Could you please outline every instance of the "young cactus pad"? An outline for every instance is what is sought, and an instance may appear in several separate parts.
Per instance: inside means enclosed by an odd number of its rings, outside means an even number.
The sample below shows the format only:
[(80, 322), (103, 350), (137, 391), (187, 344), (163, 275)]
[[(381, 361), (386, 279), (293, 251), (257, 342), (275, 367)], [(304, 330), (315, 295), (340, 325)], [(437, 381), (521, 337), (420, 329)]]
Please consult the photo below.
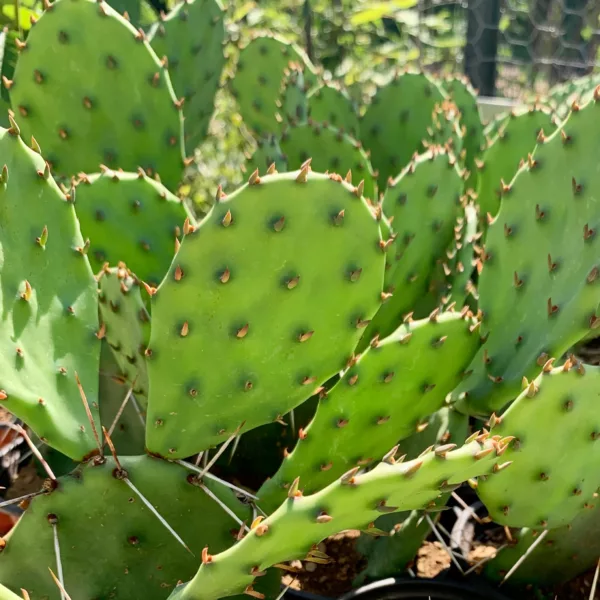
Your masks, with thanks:
[(410, 161), (415, 152), (423, 152), (425, 148), (422, 142), (428, 137), (428, 129), (432, 123), (432, 114), (435, 106), (443, 101), (445, 94), (438, 85), (425, 74), (405, 73), (394, 78), (384, 87), (378, 90), (367, 109), (360, 124), (360, 136), (365, 148), (371, 151), (371, 161), (378, 173), (379, 188), (384, 191), (389, 177), (396, 176)]
[[(203, 490), (195, 480), (192, 472), (182, 466), (145, 456), (121, 457), (119, 466), (111, 458), (100, 464), (95, 461), (80, 466), (74, 473), (59, 479), (55, 490), (34, 499), (22, 518), (6, 540), (6, 545), (0, 558), (0, 581), (14, 591), (25, 588), (33, 599), (58, 597), (58, 591), (47, 568), (56, 569), (55, 539), (58, 541), (65, 589), (71, 598), (142, 598), (150, 600), (163, 600), (180, 579), (192, 576), (203, 547), (208, 544), (222, 552), (234, 541), (230, 531), (239, 529), (240, 524)], [(215, 481), (206, 480), (201, 483), (214, 494), (241, 520), (250, 520), (250, 509), (237, 500), (232, 490)], [(152, 504), (151, 511), (144, 499)]]
[(358, 469), (354, 469), (318, 493), (311, 496), (303, 497), (296, 484), (289, 491), (289, 497), (280, 508), (266, 519), (255, 521), (251, 532), (233, 547), (219, 555), (210, 555), (208, 551), (203, 555), (203, 563), (193, 580), (176, 589), (168, 600), (213, 600), (242, 592), (253, 583), (255, 576), (271, 565), (288, 560), (299, 559), (310, 553), (312, 545), (333, 534), (348, 529), (367, 528), (381, 513), (421, 508), (434, 501), (451, 485), (488, 473), (497, 462), (496, 447), (488, 441), (483, 445), (475, 441), (443, 456), (437, 455), (432, 451), (415, 460), (399, 464), (382, 463), (369, 473), (357, 474)]
[(597, 234), (600, 199), (593, 191), (600, 185), (596, 156), (600, 153), (600, 138), (597, 134), (600, 111), (600, 100), (593, 100), (583, 108), (572, 113), (561, 129), (538, 145), (533, 156), (519, 173), (504, 196), (499, 214), (489, 227), (479, 266), (481, 273), (478, 286), (482, 319), (481, 332), (487, 339), (469, 369), (473, 372), (456, 391), (455, 396), (461, 398), (461, 410), (487, 415), (499, 410), (519, 393), (523, 376), (534, 377), (550, 357), (558, 358), (570, 347), (600, 325), (598, 310), (600, 303), (600, 248)]
[(200, 145), (207, 135), (209, 123), (214, 109), (214, 101), (225, 60), (223, 46), (225, 37), (224, 16), (223, 10), (218, 0), (187, 0), (175, 6), (162, 22), (157, 24), (151, 35), (151, 44), (158, 57), (167, 57), (169, 73), (176, 95), (185, 99), (183, 110), (185, 122), (185, 146), (188, 154), (192, 154), (195, 148)]
[(73, 206), (53, 181), (47, 164), (42, 157), (24, 144), (14, 126), (8, 130), (0, 130), (0, 164), (4, 165), (0, 178), (0, 342), (0, 399), (7, 409), (27, 423), (43, 441), (77, 461), (92, 452), (96, 446), (76, 382), (78, 372), (94, 416), (98, 417), (98, 370), (100, 343), (97, 339), (98, 325), (96, 285), (86, 255), (87, 249), (80, 234)]
[(346, 135), (340, 130), (315, 123), (289, 127), (283, 134), (280, 143), (290, 169), (297, 169), (310, 157), (312, 168), (320, 172), (338, 173), (345, 177), (350, 170), (353, 184), (357, 185), (364, 180), (363, 196), (376, 201), (375, 192), (376, 183), (369, 160), (360, 143)]
[(324, 123), (343, 131), (353, 137), (358, 138), (359, 132), (359, 122), (358, 115), (352, 103), (351, 99), (346, 92), (330, 84), (324, 84), (311, 91), (308, 95), (308, 115), (314, 122)]
[(90, 240), (90, 262), (95, 272), (99, 271), (105, 262), (116, 264), (122, 260), (143, 281), (156, 286), (162, 281), (175, 252), (176, 237), (181, 234), (181, 228), (187, 216), (192, 218), (181, 201), (158, 182), (146, 176), (142, 169), (137, 173), (124, 173), (106, 170), (102, 174), (80, 175), (76, 191), (76, 210), (83, 235)]
[(97, 171), (100, 165), (134, 171), (140, 166), (148, 172), (159, 173), (166, 186), (176, 187), (183, 169), (181, 112), (176, 104), (166, 68), (162, 67), (144, 36), (103, 1), (83, 0), (56, 0), (31, 29), (25, 48), (21, 51), (10, 90), (12, 108), (19, 117), (24, 137), (35, 136), (52, 166), (63, 175)]
[(481, 209), (481, 216), (484, 220), (487, 213), (495, 216), (499, 210), (503, 191), (503, 184), (508, 185), (516, 174), (522, 162), (527, 160), (528, 156), (535, 148), (540, 130), (549, 136), (556, 128), (552, 115), (548, 110), (540, 107), (536, 107), (520, 113), (513, 113), (502, 126), (496, 136), (490, 141), (490, 145), (484, 154), (482, 161), (478, 161), (477, 166), (479, 173), (478, 198)]
[(306, 430), (301, 432), (295, 449), (284, 461), (276, 475), (265, 483), (258, 494), (262, 508), (268, 512), (277, 506), (285, 496), (292, 481), (299, 475), (303, 491), (308, 494), (321, 489), (351, 468), (380, 460), (396, 442), (412, 435), (429, 416), (441, 408), (447, 395), (462, 379), (464, 370), (468, 365), (480, 342), (472, 319), (457, 313), (447, 313), (442, 315), (433, 314), (431, 318), (402, 325), (389, 337), (372, 345), (344, 374), (338, 383), (321, 400), (315, 417)]
[(596, 502), (595, 493), (600, 485), (600, 417), (598, 413), (598, 393), (600, 389), (600, 367), (574, 365), (568, 359), (564, 366), (553, 370), (548, 366), (540, 376), (530, 383), (492, 429), (492, 434), (516, 437), (502, 458), (514, 463), (511, 469), (479, 483), (478, 494), (496, 522), (515, 527), (546, 527), (553, 528), (568, 524), (581, 512), (593, 508)]
[(361, 343), (362, 348), (377, 334), (382, 338), (392, 333), (399, 325), (406, 314), (412, 311), (420, 313), (419, 301), (426, 295), (437, 260), (446, 258), (445, 252), (453, 239), (456, 220), (461, 211), (461, 194), (464, 183), (453, 156), (438, 148), (434, 148), (414, 160), (388, 187), (381, 206), (385, 215), (391, 222), (392, 232), (387, 250), (384, 292), (389, 295), (374, 318)]
[(344, 367), (380, 301), (384, 261), (378, 222), (357, 189), (343, 182), (312, 172), (307, 164), (300, 172), (260, 177), (253, 174), (250, 183), (217, 204), (197, 228), (183, 228), (186, 235), (166, 277), (152, 298), (152, 332), (147, 354), (150, 389), (147, 447), (153, 452), (173, 458), (184, 457), (219, 443), (240, 432), (279, 418), (312, 395), (321, 384)]
[(145, 357), (145, 352), (150, 334), (150, 316), (140, 295), (140, 284), (122, 263), (118, 268), (104, 268), (98, 277), (99, 287), (99, 305), (102, 324), (102, 332), (116, 359), (127, 386), (132, 386), (132, 392), (146, 406), (148, 391), (148, 380)]

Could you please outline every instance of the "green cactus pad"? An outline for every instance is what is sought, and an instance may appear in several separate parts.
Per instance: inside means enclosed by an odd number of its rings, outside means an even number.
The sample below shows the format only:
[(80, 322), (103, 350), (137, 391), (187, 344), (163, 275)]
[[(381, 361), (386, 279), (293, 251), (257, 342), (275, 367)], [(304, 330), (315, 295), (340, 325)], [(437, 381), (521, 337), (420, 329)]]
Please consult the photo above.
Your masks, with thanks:
[[(130, 396), (119, 416), (123, 404), (131, 389), (124, 377), (111, 349), (105, 341), (102, 345), (99, 383), (100, 413), (103, 426), (109, 431), (118, 416), (118, 418), (110, 436), (120, 456), (131, 456), (143, 454), (145, 449), (145, 430), (144, 409), (140, 407), (137, 396)], [(105, 449), (105, 454), (111, 454), (108, 445)]]
[(287, 171), (287, 161), (281, 150), (277, 137), (273, 136), (268, 136), (257, 141), (257, 148), (248, 160), (245, 166), (246, 173), (251, 175), (257, 168), (259, 173), (264, 174), (274, 164), (277, 171), (282, 172)]
[(240, 592), (254, 581), (254, 573), (279, 562), (304, 557), (317, 542), (333, 534), (348, 529), (365, 528), (383, 512), (417, 509), (437, 499), (446, 487), (489, 472), (497, 461), (492, 445), (483, 446), (475, 441), (441, 458), (432, 451), (416, 460), (399, 464), (381, 464), (367, 474), (349, 473), (313, 496), (296, 496), (285, 501), (279, 509), (259, 524), (242, 540), (223, 554), (210, 556), (210, 561), (202, 565), (192, 581), (176, 589), (168, 600), (214, 600)]
[(359, 118), (351, 99), (345, 91), (331, 84), (325, 83), (311, 91), (308, 95), (308, 113), (310, 118), (314, 121), (320, 123), (325, 123), (345, 132), (353, 137), (358, 138), (359, 134)]
[(130, 21), (134, 27), (149, 27), (158, 20), (158, 15), (150, 4), (144, 0), (110, 0), (110, 6)]
[(379, 89), (371, 101), (360, 123), (360, 138), (366, 149), (370, 150), (371, 161), (378, 173), (379, 189), (384, 190), (390, 177), (395, 177), (410, 161), (415, 152), (422, 153), (425, 148), (422, 141), (428, 138), (428, 129), (432, 123), (432, 114), (435, 106), (444, 100), (445, 94), (437, 84), (425, 74), (407, 73), (396, 77), (384, 87)]
[[(600, 504), (597, 503), (595, 508), (581, 512), (570, 525), (550, 530), (544, 538), (508, 580), (505, 586), (524, 584), (541, 584), (546, 585), (566, 582), (585, 572), (596, 564), (600, 555)], [(542, 531), (524, 528), (519, 532), (513, 532), (515, 543), (500, 551), (493, 560), (487, 563), (483, 572), (485, 577), (495, 581), (502, 580), (514, 565), (539, 537)]]
[(143, 405), (147, 405), (148, 387), (148, 380), (145, 357), (145, 353), (150, 335), (150, 317), (141, 297), (139, 281), (122, 265), (113, 269), (105, 268), (99, 276), (99, 306), (104, 336), (113, 352), (127, 386), (132, 386), (133, 392)]
[(158, 57), (167, 56), (169, 73), (176, 96), (185, 98), (183, 109), (185, 124), (184, 134), (186, 152), (191, 155), (196, 147), (200, 145), (207, 135), (209, 123), (214, 110), (214, 102), (225, 60), (223, 46), (225, 38), (224, 13), (218, 0), (187, 0), (177, 5), (162, 22), (157, 24), (151, 33), (151, 44)]
[(537, 146), (531, 166), (525, 165), (513, 181), (510, 192), (504, 196), (499, 214), (489, 227), (482, 256), (483, 266), (478, 285), (482, 322), (481, 333), (487, 340), (469, 368), (473, 372), (453, 395), (461, 400), (461, 409), (478, 414), (489, 414), (500, 409), (519, 393), (522, 376), (535, 377), (548, 358), (562, 356), (566, 350), (600, 324), (597, 314), (600, 302), (600, 270), (598, 238), (600, 199), (593, 192), (600, 183), (595, 155), (600, 152), (600, 137), (597, 132), (600, 104), (593, 101), (577, 112), (572, 113), (560, 131)]
[(357, 197), (357, 189), (320, 174), (310, 173), (308, 167), (299, 172), (269, 176), (253, 181), (216, 205), (195, 231), (186, 236), (163, 283), (153, 297), (148, 369), (150, 380), (149, 419), (147, 446), (151, 451), (171, 457), (184, 457), (229, 439), (243, 425), (242, 431), (277, 419), (311, 396), (317, 387), (344, 367), (370, 318), (379, 306), (384, 264), (379, 227), (364, 199)]
[[(96, 467), (93, 462), (60, 479), (58, 486), (52, 493), (35, 498), (9, 537), (0, 559), (0, 582), (15, 591), (25, 587), (33, 600), (57, 597), (57, 589), (48, 571), (48, 567), (55, 569), (54, 522), (59, 542), (65, 589), (72, 598), (138, 598), (162, 600), (179, 580), (192, 576), (203, 547), (207, 544), (224, 551), (233, 541), (230, 531), (239, 529), (239, 524), (190, 479), (190, 471), (181, 466), (145, 456), (120, 458), (121, 464), (133, 484), (189, 547), (189, 551), (183, 547), (128, 485), (111, 458)], [(245, 520), (249, 520), (249, 510), (240, 503), (230, 489), (217, 482), (207, 480), (203, 483), (230, 508)]]
[(42, 16), (28, 36), (26, 50), (21, 52), (15, 71), (11, 94), (11, 102), (25, 137), (35, 136), (52, 166), (62, 175), (74, 175), (81, 171), (96, 172), (100, 165), (134, 171), (141, 166), (149, 172), (158, 172), (167, 187), (176, 187), (183, 170), (181, 110), (175, 105), (175, 99), (166, 69), (162, 67), (150, 46), (132, 26), (106, 3), (89, 0), (57, 0)]
[(500, 207), (502, 192), (502, 181), (509, 185), (523, 161), (526, 161), (536, 146), (538, 134), (542, 129), (547, 136), (554, 132), (556, 128), (552, 114), (548, 109), (537, 107), (518, 113), (512, 113), (489, 144), (488, 148), (483, 155), (482, 161), (477, 168), (479, 172), (478, 199), (481, 210), (481, 218), (485, 219), (487, 212), (495, 217)]
[(357, 185), (364, 179), (364, 197), (375, 200), (375, 189), (376, 183), (369, 159), (359, 143), (342, 132), (332, 127), (327, 127), (317, 123), (289, 127), (282, 136), (280, 144), (290, 169), (298, 169), (307, 159), (312, 158), (311, 166), (318, 172), (324, 172), (337, 173), (345, 176), (350, 169), (352, 173), (352, 184)]
[(596, 467), (600, 462), (600, 419), (597, 408), (600, 385), (600, 367), (573, 365), (568, 361), (565, 366), (543, 374), (533, 381), (503, 415), (499, 424), (492, 429), (493, 434), (517, 437), (502, 458), (514, 463), (510, 471), (497, 473), (478, 485), (478, 495), (485, 504), (491, 516), (499, 523), (515, 527), (545, 527), (554, 528), (569, 524), (579, 513), (595, 505), (594, 495), (600, 484), (600, 473)]
[[(379, 516), (375, 522), (375, 528), (388, 534), (384, 536), (373, 536), (363, 532), (356, 544), (357, 551), (364, 555), (368, 563), (353, 583), (354, 587), (366, 579), (373, 580), (396, 576), (404, 571), (414, 560), (417, 552), (431, 531), (431, 527), (420, 509), (409, 512), (399, 512)], [(468, 436), (468, 417), (450, 408), (446, 407), (430, 416), (424, 430), (412, 435), (401, 443), (401, 450), (411, 461), (432, 445), (442, 445), (455, 442), (459, 443)], [(445, 506), (452, 492), (445, 492), (436, 502), (436, 509)], [(430, 519), (435, 520), (436, 516), (433, 512)]]
[(441, 104), (435, 106), (432, 115), (432, 122), (427, 131), (427, 137), (423, 142), (423, 146), (427, 148), (431, 147), (431, 145), (444, 147), (448, 151), (453, 153), (459, 159), (459, 163), (464, 166), (466, 152), (463, 148), (464, 128), (462, 128), (459, 120), (460, 114), (456, 105), (448, 100), (444, 100)]
[(261, 508), (269, 512), (280, 504), (293, 480), (300, 475), (301, 487), (307, 495), (321, 489), (351, 468), (380, 460), (397, 441), (411, 436), (428, 417), (441, 408), (447, 395), (462, 379), (464, 370), (479, 346), (478, 334), (472, 332), (473, 321), (456, 313), (447, 313), (427, 320), (407, 323), (363, 354), (354, 366), (350, 367), (334, 388), (321, 400), (314, 419), (302, 434), (294, 451), (285, 459), (276, 475), (265, 483), (259, 492)]
[(90, 239), (90, 262), (95, 272), (99, 271), (105, 262), (113, 264), (123, 261), (142, 280), (153, 285), (158, 285), (166, 273), (175, 252), (175, 237), (181, 234), (181, 228), (187, 216), (193, 219), (180, 200), (159, 183), (148, 177), (141, 171), (137, 174), (106, 171), (101, 174), (81, 176), (76, 191), (76, 210), (83, 236)]
[(278, 113), (281, 120), (280, 129), (284, 129), (288, 125), (293, 125), (305, 123), (308, 117), (307, 88), (304, 77), (304, 70), (302, 66), (296, 63), (291, 63), (285, 72), (280, 95), (278, 102)]
[(452, 155), (436, 148), (416, 158), (389, 186), (383, 198), (382, 209), (387, 218), (391, 220), (392, 240), (387, 250), (384, 292), (392, 295), (383, 304), (367, 330), (360, 347), (364, 348), (377, 333), (381, 338), (393, 332), (408, 312), (416, 311), (423, 316), (418, 302), (427, 294), (437, 261), (446, 258), (445, 252), (453, 239), (456, 220), (461, 211), (461, 195), (464, 182)]
[(477, 102), (476, 93), (466, 77), (454, 77), (442, 80), (441, 84), (451, 101), (455, 103), (460, 113), (460, 123), (465, 128), (463, 140), (463, 147), (466, 152), (465, 163), (466, 168), (470, 171), (471, 175), (468, 181), (469, 186), (475, 189), (476, 185), (477, 173), (474, 160), (480, 156), (481, 149), (485, 142), (482, 120)]
[(279, 97), (284, 74), (290, 62), (295, 62), (307, 65), (308, 60), (302, 50), (293, 44), (288, 43), (273, 35), (266, 35), (255, 38), (240, 50), (235, 77), (230, 80), (230, 88), (239, 105), (239, 109), (245, 124), (258, 138), (279, 131), (279, 125), (274, 117), (277, 111), (276, 101)]
[(0, 185), (0, 362), (0, 397), (7, 409), (27, 423), (43, 441), (78, 461), (95, 449), (94, 437), (75, 381), (75, 371), (79, 374), (93, 413), (97, 417), (99, 342), (96, 338), (98, 326), (96, 285), (89, 265), (73, 208), (51, 177), (43, 158), (25, 145), (13, 129), (0, 131), (0, 165), (4, 165)]

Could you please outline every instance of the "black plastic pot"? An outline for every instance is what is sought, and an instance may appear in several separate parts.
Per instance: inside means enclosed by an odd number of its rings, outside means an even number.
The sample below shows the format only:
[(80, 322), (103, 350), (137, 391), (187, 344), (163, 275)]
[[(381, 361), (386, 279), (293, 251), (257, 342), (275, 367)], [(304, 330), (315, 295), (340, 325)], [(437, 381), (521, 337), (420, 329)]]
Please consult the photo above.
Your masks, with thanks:
[[(341, 597), (340, 600), (509, 600), (506, 596), (501, 595), (497, 590), (486, 585), (471, 581), (464, 581), (448, 579), (422, 579), (389, 578), (368, 584)], [(327, 600), (313, 594), (289, 590), (285, 596), (290, 600)]]

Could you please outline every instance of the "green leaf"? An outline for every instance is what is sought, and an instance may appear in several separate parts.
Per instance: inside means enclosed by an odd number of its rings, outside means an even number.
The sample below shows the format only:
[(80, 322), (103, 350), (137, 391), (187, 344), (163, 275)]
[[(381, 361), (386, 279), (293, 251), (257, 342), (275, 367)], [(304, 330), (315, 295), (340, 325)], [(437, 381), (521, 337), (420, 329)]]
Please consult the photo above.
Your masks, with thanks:
[(375, 22), (388, 15), (392, 15), (398, 10), (412, 8), (418, 4), (418, 0), (387, 0), (389, 1), (370, 2), (366, 4), (365, 8), (359, 10), (353, 14), (350, 20), (351, 24), (355, 26)]

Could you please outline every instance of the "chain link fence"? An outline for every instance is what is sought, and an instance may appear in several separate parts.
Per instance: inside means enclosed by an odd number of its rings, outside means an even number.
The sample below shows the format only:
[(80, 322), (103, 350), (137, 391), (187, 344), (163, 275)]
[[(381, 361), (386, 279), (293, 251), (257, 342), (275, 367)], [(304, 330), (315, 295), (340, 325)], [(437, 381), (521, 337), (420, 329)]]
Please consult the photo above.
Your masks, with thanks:
[[(519, 98), (530, 93), (542, 93), (554, 84), (590, 73), (600, 64), (600, 0), (420, 0), (418, 5), (420, 60), (421, 66), (427, 70), (441, 72), (449, 68), (464, 71), (482, 96), (502, 96), (510, 98)], [(439, 22), (441, 17), (452, 35), (438, 35), (431, 27), (431, 23)]]

